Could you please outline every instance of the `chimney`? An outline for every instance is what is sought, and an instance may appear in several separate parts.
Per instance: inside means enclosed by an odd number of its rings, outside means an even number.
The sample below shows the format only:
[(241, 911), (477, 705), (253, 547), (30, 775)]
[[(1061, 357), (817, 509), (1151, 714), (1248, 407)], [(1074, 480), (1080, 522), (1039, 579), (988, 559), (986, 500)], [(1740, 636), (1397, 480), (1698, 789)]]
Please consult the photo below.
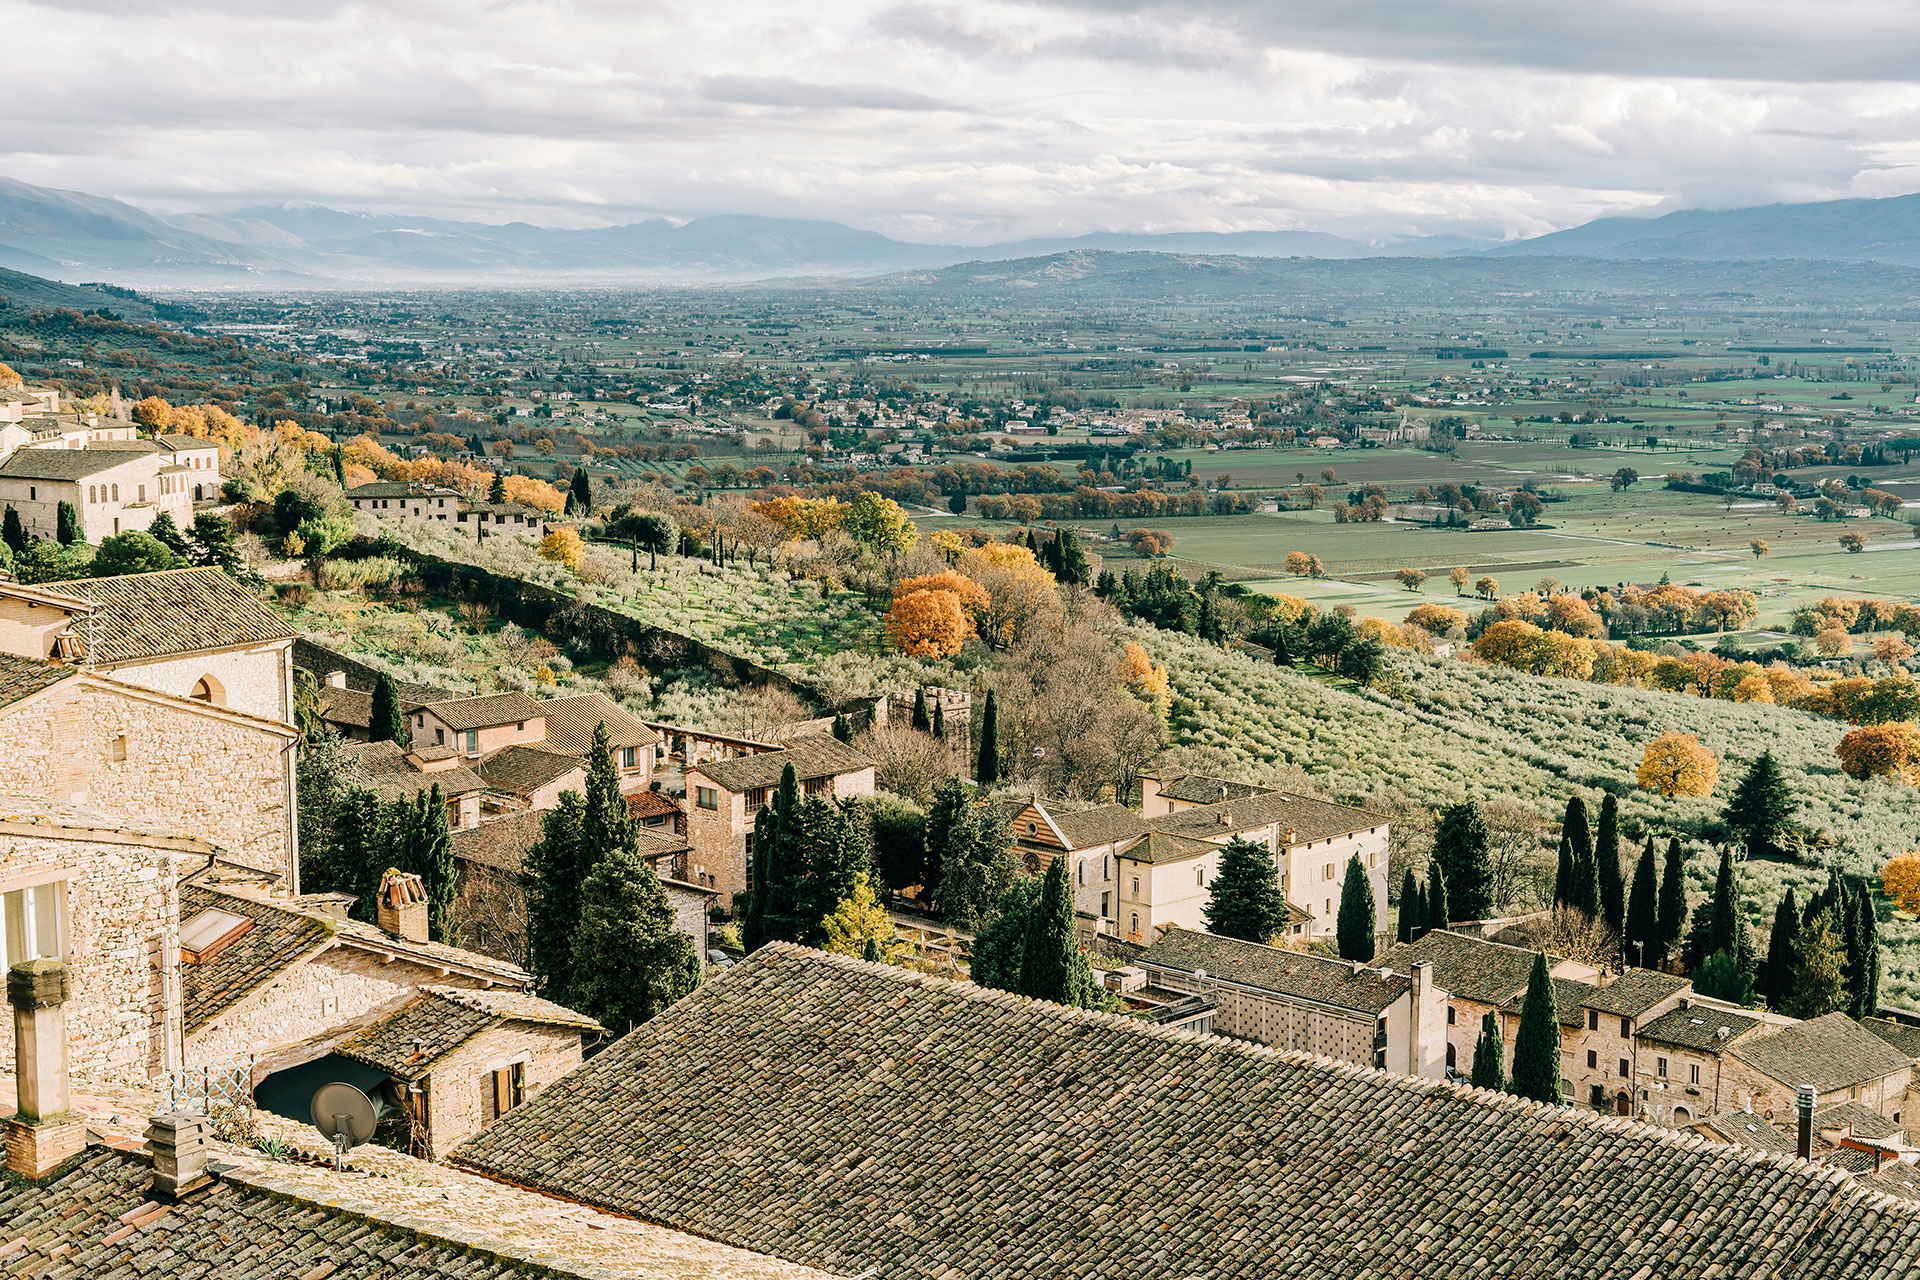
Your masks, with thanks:
[(155, 1176), (152, 1191), (156, 1198), (172, 1198), (195, 1188), (206, 1180), (207, 1142), (211, 1123), (206, 1116), (189, 1112), (153, 1116), (145, 1136), (153, 1158)]
[(390, 868), (383, 875), (377, 894), (377, 924), (383, 931), (411, 942), (427, 942), (429, 933), (428, 900), (422, 877)]
[(341, 689), (347, 688), (347, 672), (343, 669), (337, 669), (327, 673), (325, 677), (325, 685), (330, 688)]
[(1797, 1153), (1801, 1159), (1810, 1159), (1814, 1108), (1816, 1099), (1816, 1091), (1813, 1086), (1803, 1084), (1796, 1087), (1796, 1097), (1798, 1118)]
[(1289, 826), (1285, 831), (1285, 846), (1291, 848), (1295, 842), (1295, 828)]
[(1432, 997), (1432, 961), (1418, 960), (1412, 964), (1409, 1000), (1409, 1055), (1408, 1074), (1418, 1076), (1425, 1075), (1424, 1067), (1427, 1048), (1425, 1041), (1427, 1003)]
[(7, 973), (7, 992), (14, 1019), (18, 1110), (4, 1120), (7, 1169), (26, 1178), (40, 1179), (85, 1148), (85, 1121), (72, 1111), (68, 1066), (68, 1045), (63, 1007), (71, 992), (66, 965), (55, 960), (36, 960), (13, 965)]

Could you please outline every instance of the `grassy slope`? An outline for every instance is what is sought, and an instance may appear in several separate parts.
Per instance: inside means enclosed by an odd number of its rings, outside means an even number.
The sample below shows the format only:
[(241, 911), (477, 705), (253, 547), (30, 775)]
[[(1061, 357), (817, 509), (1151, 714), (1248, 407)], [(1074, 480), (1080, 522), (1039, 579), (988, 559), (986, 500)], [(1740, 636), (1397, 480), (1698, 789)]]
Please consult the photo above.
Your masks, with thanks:
[(143, 297), (130, 297), (89, 285), (70, 285), (11, 270), (0, 268), (0, 298), (14, 308), (66, 308), (83, 311), (104, 307), (130, 320), (151, 320), (154, 315), (153, 305)]

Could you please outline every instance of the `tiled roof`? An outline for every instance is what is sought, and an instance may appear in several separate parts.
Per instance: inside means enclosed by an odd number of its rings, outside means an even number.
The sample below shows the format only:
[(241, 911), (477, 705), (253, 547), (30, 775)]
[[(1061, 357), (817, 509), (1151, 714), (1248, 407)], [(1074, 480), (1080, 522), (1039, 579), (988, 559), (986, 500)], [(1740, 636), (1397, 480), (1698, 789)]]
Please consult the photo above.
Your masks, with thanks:
[(180, 885), (180, 916), (183, 922), (202, 910), (212, 908), (252, 918), (254, 927), (217, 952), (207, 963), (181, 965), (185, 1029), (190, 1034), (250, 994), (332, 943), (335, 931), (330, 922), (318, 916), (286, 910), (254, 899), (228, 894), (186, 881)]
[(1672, 1009), (1638, 1028), (1639, 1036), (1686, 1048), (1714, 1054), (1726, 1051), (1737, 1040), (1762, 1025), (1761, 1019), (1697, 1003), (1692, 1003), (1687, 1007)]
[(421, 997), (336, 1045), (334, 1052), (410, 1082), (429, 1074), (437, 1061), (483, 1031), (508, 1022), (525, 1022), (583, 1032), (605, 1031), (597, 1021), (562, 1006), (519, 992), (476, 992), (444, 987), (421, 987)]
[(460, 493), (455, 490), (416, 481), (374, 481), (346, 490), (346, 497), (353, 499), (411, 497), (460, 498)]
[(1591, 990), (1583, 1000), (1584, 1007), (1607, 1015), (1636, 1018), (1660, 1002), (1688, 987), (1688, 980), (1679, 976), (1638, 968), (1628, 968), (1605, 987)]
[(499, 870), (518, 874), (526, 853), (542, 836), (542, 814), (532, 809), (482, 820), (476, 827), (450, 832), (452, 851), (455, 857)]
[(648, 790), (632, 793), (627, 797), (630, 815), (637, 819), (660, 815), (678, 815), (681, 811), (678, 801), (658, 791)]
[(1203, 969), (1209, 979), (1219, 979), (1321, 1004), (1376, 1016), (1411, 988), (1411, 979), (1404, 973), (1388, 975), (1375, 968), (1355, 969), (1352, 963), (1176, 927), (1166, 930), (1155, 944), (1131, 962), (1145, 966), (1158, 966), (1190, 974)]
[(204, 567), (48, 583), (51, 588), (99, 603), (87, 623), (77, 623), (70, 629), (90, 646), (91, 658), (102, 663), (133, 661), (233, 646), (290, 639), (297, 633), (257, 596), (219, 568)]
[(1288, 796), (1278, 792), (1265, 792), (1235, 800), (1187, 809), (1145, 820), (1155, 830), (1204, 839), (1271, 825), (1279, 827), (1282, 837), (1292, 827), (1295, 843), (1308, 843), (1378, 827), (1389, 822), (1385, 816), (1328, 801)]
[(1219, 852), (1221, 846), (1203, 840), (1157, 831), (1149, 831), (1117, 849), (1116, 856), (1139, 862), (1154, 864), (1184, 861)]
[(1206, 805), (1272, 792), (1277, 789), (1194, 774), (1186, 774), (1163, 779), (1158, 794), (1169, 799), (1193, 804)]
[(1776, 1128), (1769, 1120), (1750, 1111), (1732, 1111), (1715, 1115), (1695, 1124), (1692, 1128), (1708, 1130), (1726, 1142), (1778, 1154), (1791, 1155), (1796, 1152), (1796, 1140)]
[(20, 448), (0, 466), (0, 477), (57, 482), (79, 481), (134, 461), (155, 450), (111, 449), (97, 446), (83, 449), (51, 448)]
[(388, 933), (371, 924), (356, 920), (333, 921), (340, 943), (401, 957), (426, 966), (447, 969), (457, 969), (522, 989), (531, 983), (531, 976), (517, 965), (481, 953), (439, 943), (405, 940)]
[(368, 692), (322, 685), (319, 691), (321, 717), (329, 723), (365, 729), (371, 726), (372, 695)]
[(216, 450), (220, 447), (219, 442), (212, 439), (177, 433), (161, 433), (154, 437), (155, 442), (174, 452), (204, 449)]
[(1071, 849), (1083, 849), (1137, 836), (1145, 833), (1145, 823), (1139, 814), (1123, 805), (1114, 804), (1068, 813), (1050, 813), (1055, 825)]
[(1090, 1274), (1137, 1280), (1285, 1275), (1368, 1276), (1825, 1277), (1903, 1275), (1920, 1233), (1920, 1215), (1826, 1170), (1629, 1121), (1038, 1002), (885, 966), (775, 943), (696, 991), (460, 1146), (454, 1161), (558, 1196), (841, 1273), (948, 1280), (1077, 1280)]
[(195, 839), (146, 823), (137, 823), (96, 808), (59, 801), (41, 793), (0, 789), (0, 821), (86, 832), (112, 832), (155, 838), (186, 840)]
[(526, 796), (574, 771), (583, 771), (587, 766), (578, 756), (558, 754), (529, 745), (516, 745), (505, 748), (477, 764), (475, 772), (490, 787), (518, 796)]
[(1859, 1020), (1861, 1027), (1915, 1061), (1920, 1063), (1920, 1028), (1877, 1016)]
[(408, 797), (438, 785), (444, 796), (451, 797), (489, 790), (490, 784), (464, 765), (427, 771), (419, 768), (409, 759), (407, 751), (394, 742), (384, 740), (377, 742), (348, 742), (343, 744), (343, 752), (356, 767), (362, 780), (384, 800)]
[(7, 653), (0, 653), (0, 706), (6, 706), (55, 684), (73, 673), (75, 668), (46, 662)]
[(652, 746), (660, 741), (660, 735), (602, 693), (588, 693), (568, 697), (543, 700), (538, 705), (546, 720), (545, 746), (547, 750), (584, 757), (590, 753), (595, 728), (603, 721), (607, 726), (610, 746), (614, 748)]
[[(1592, 984), (1574, 979), (1554, 977), (1552, 981), (1555, 995), (1555, 1008), (1557, 1019), (1563, 1027), (1578, 1029), (1586, 1023), (1585, 1001), (1598, 990)], [(1526, 993), (1525, 989), (1508, 1000), (1503, 1007), (1506, 1012), (1517, 1015), (1522, 1012)]]
[(1882, 1192), (1911, 1202), (1920, 1202), (1920, 1168), (1901, 1160), (1878, 1162), (1875, 1171), (1859, 1174), (1856, 1180), (1861, 1187)]
[(524, 692), (511, 691), (500, 693), (472, 696), (462, 696), (426, 704), (423, 709), (456, 731), (520, 723), (542, 717), (541, 704)]
[(1433, 961), (1433, 983), (1453, 996), (1503, 1007), (1527, 986), (1535, 952), (1436, 929), (1415, 942), (1396, 945), (1375, 959), (1377, 963), (1400, 972), (1410, 972), (1414, 963), (1421, 960)]
[(1810, 1085), (1821, 1093), (1862, 1084), (1910, 1067), (1912, 1060), (1879, 1038), (1863, 1030), (1847, 1015), (1836, 1012), (1745, 1041), (1733, 1050), (1734, 1056), (1766, 1075), (1789, 1086)]
[(871, 758), (829, 736), (823, 735), (798, 742), (784, 750), (702, 763), (688, 768), (687, 773), (704, 775), (728, 790), (737, 793), (759, 788), (779, 785), (785, 766), (792, 764), (800, 781), (858, 771), (875, 765)]
[(1813, 1117), (1814, 1128), (1816, 1132), (1822, 1129), (1847, 1128), (1856, 1136), (1871, 1139), (1889, 1138), (1905, 1132), (1905, 1126), (1856, 1101), (1848, 1101), (1816, 1110)]

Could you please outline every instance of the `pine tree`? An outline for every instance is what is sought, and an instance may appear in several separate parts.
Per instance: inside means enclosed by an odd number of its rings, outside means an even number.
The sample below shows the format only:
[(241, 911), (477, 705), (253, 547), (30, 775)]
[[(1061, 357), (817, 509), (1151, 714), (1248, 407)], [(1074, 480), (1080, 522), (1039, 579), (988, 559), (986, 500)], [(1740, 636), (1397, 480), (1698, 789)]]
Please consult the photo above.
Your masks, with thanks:
[(1481, 920), (1493, 915), (1492, 893), (1493, 881), (1490, 853), (1490, 831), (1477, 805), (1468, 801), (1449, 807), (1441, 818), (1434, 837), (1433, 858), (1435, 865), (1443, 868), (1451, 914), (1443, 920), (1429, 911), (1429, 922), (1436, 929), (1454, 920)]
[(1831, 912), (1824, 910), (1802, 925), (1794, 940), (1794, 964), (1791, 983), (1792, 988), (1782, 1011), (1791, 1017), (1812, 1020), (1848, 1006), (1844, 972), (1845, 952), (1843, 940), (1835, 933)]
[(1268, 943), (1282, 930), (1287, 914), (1286, 903), (1280, 891), (1273, 858), (1266, 847), (1236, 836), (1223, 847), (1203, 914), (1211, 933), (1252, 942)]
[(1452, 911), (1448, 886), (1445, 874), (1440, 864), (1436, 861), (1430, 862), (1425, 907), (1425, 932), (1444, 931), (1452, 921)]
[(575, 949), (577, 969), (573, 1003), (617, 1033), (645, 1022), (698, 986), (702, 960), (692, 938), (677, 926), (675, 912), (654, 870), (633, 850), (623, 846), (607, 851), (581, 886), (578, 933)]
[(1404, 874), (1400, 892), (1396, 934), (1397, 942), (1410, 943), (1425, 935), (1425, 898), (1418, 879), (1410, 866)]
[(406, 718), (401, 709), (397, 683), (389, 673), (381, 672), (377, 677), (371, 700), (369, 741), (392, 741), (404, 747), (408, 741)]
[(1756, 990), (1772, 1010), (1781, 1009), (1790, 993), (1794, 965), (1792, 950), (1794, 939), (1801, 925), (1800, 916), (1793, 889), (1789, 885), (1777, 904), (1765, 960), (1759, 969)]
[(934, 905), (945, 918), (964, 927), (988, 918), (1007, 886), (1024, 874), (1022, 859), (1012, 849), (1011, 831), (998, 806), (978, 803), (978, 794), (957, 777), (949, 777), (935, 789), (934, 803), (927, 816), (927, 860), (930, 876), (936, 874)]
[(1473, 1087), (1502, 1092), (1508, 1087), (1504, 1072), (1504, 1049), (1495, 1013), (1489, 1012), (1483, 1016), (1481, 1031), (1476, 1042), (1471, 1069), (1470, 1083)]
[(174, 554), (184, 559), (189, 557), (189, 547), (169, 512), (161, 510), (155, 516), (148, 528), (147, 532)]
[(843, 743), (850, 743), (852, 734), (851, 724), (847, 716), (843, 712), (834, 714), (831, 731), (834, 738)]
[(1724, 813), (1724, 822), (1743, 839), (1749, 857), (1771, 857), (1780, 853), (1780, 841), (1791, 826), (1795, 805), (1784, 776), (1769, 749), (1756, 759), (1735, 791)]
[(1597, 870), (1598, 898), (1601, 916), (1616, 939), (1622, 936), (1624, 930), (1626, 890), (1620, 863), (1618, 824), (1618, 802), (1614, 794), (1609, 793), (1603, 797), (1597, 828), (1594, 855)]
[(994, 690), (988, 689), (982, 718), (980, 743), (975, 772), (975, 781), (983, 788), (992, 788), (998, 784), (1000, 777), (1000, 767), (996, 696)]
[(191, 558), (196, 565), (204, 567), (217, 567), (232, 576), (241, 576), (244, 568), (239, 553), (232, 524), (226, 518), (210, 513), (203, 513), (195, 517), (189, 536)]
[(977, 931), (969, 955), (969, 977), (976, 985), (1018, 993), (1029, 923), (1037, 907), (1042, 886), (1041, 878), (1026, 876), (1018, 879), (1003, 892), (993, 918)]
[(1652, 836), (1649, 835), (1636, 866), (1623, 925), (1623, 954), (1635, 964), (1651, 967), (1660, 945), (1658, 918), (1658, 873)]
[(0, 541), (4, 541), (12, 553), (17, 556), (25, 550), (28, 540), (20, 517), (16, 509), (10, 504), (5, 509), (4, 517), (0, 517)]
[(1536, 953), (1529, 979), (1516, 1038), (1510, 1087), (1513, 1093), (1542, 1102), (1555, 1103), (1561, 1101), (1561, 1039), (1554, 988), (1544, 953)]
[(1663, 868), (1657, 911), (1658, 929), (1658, 949), (1661, 965), (1671, 965), (1682, 936), (1687, 917), (1687, 902), (1684, 873), (1684, 856), (1678, 836), (1670, 837)]
[(56, 540), (63, 546), (69, 546), (82, 539), (78, 512), (73, 503), (63, 500), (58, 503), (56, 511)]
[(916, 689), (910, 724), (910, 728), (923, 732), (930, 732), (932, 727), (925, 690), (922, 686)]
[(1337, 943), (1339, 955), (1346, 960), (1364, 962), (1372, 960), (1376, 947), (1376, 906), (1370, 879), (1358, 856), (1351, 856), (1346, 869), (1337, 919)]
[(1112, 1002), (1093, 976), (1088, 960), (1079, 943), (1075, 926), (1072, 887), (1068, 878), (1067, 857), (1058, 857), (1050, 864), (1025, 931), (1018, 992), (1033, 998), (1086, 1008), (1107, 1008)]
[(489, 486), (488, 501), (495, 504), (505, 503), (507, 499), (504, 474), (496, 471), (493, 475)]
[(521, 883), (527, 909), (528, 969), (539, 979), (541, 992), (548, 998), (565, 1004), (571, 997), (575, 975), (573, 948), (580, 920), (581, 861), (581, 825), (585, 804), (578, 792), (562, 791), (556, 807), (541, 815), (542, 838), (529, 849), (522, 863)]

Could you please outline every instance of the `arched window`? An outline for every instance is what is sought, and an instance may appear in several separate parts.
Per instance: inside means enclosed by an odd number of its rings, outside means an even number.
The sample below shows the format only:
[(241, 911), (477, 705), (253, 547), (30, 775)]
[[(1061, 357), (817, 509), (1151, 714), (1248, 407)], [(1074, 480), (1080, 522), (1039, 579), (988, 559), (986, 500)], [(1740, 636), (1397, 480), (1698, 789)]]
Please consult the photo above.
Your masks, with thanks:
[(1448, 1043), (1445, 1052), (1445, 1065), (1447, 1069), (1452, 1070), (1456, 1068), (1456, 1048), (1452, 1043)]
[(1690, 1123), (1691, 1119), (1689, 1110), (1683, 1106), (1675, 1106), (1673, 1113), (1673, 1123), (1677, 1126), (1683, 1126)]
[(117, 484), (110, 485), (111, 493), (111, 500), (117, 502), (119, 501), (118, 490)]
[(88, 489), (88, 495), (87, 500), (89, 504), (97, 502), (97, 487), (89, 484)]
[(224, 690), (220, 683), (209, 674), (202, 677), (195, 684), (190, 694), (192, 699), (223, 707), (225, 703)]

